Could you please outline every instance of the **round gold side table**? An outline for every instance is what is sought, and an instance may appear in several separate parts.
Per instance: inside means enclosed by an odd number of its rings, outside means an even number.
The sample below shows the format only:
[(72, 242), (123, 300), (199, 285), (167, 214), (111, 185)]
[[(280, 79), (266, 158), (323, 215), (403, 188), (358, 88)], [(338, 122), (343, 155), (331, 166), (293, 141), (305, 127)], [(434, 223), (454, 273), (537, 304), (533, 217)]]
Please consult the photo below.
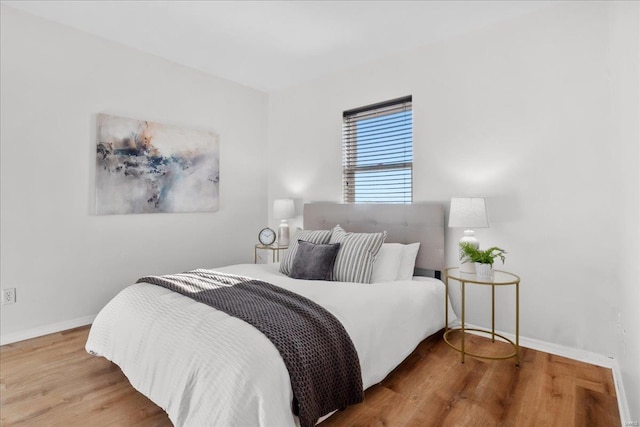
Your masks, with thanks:
[[(519, 290), (520, 278), (516, 275), (508, 272), (497, 270), (493, 270), (493, 279), (479, 279), (476, 274), (464, 273), (460, 272), (458, 267), (445, 269), (444, 279), (445, 287), (445, 327), (444, 340), (453, 349), (461, 353), (462, 363), (464, 363), (465, 355), (486, 359), (495, 360), (501, 360), (515, 357), (517, 367), (520, 363), (519, 346)], [(492, 290), (491, 325), (491, 330), (472, 328), (466, 328), (465, 323), (465, 288), (467, 284), (491, 286)], [(495, 332), (495, 290), (496, 286), (510, 286), (514, 285), (516, 289), (515, 314), (515, 342)], [(512, 346), (514, 350), (511, 354), (496, 357), (477, 354), (465, 351), (465, 335), (466, 331), (472, 331), (490, 335), (493, 342), (496, 336), (500, 337)], [(461, 285), (461, 327), (449, 328), (448, 304), (449, 298), (449, 280), (453, 280), (458, 281)], [(458, 347), (450, 342), (448, 336), (452, 331), (462, 331), (461, 347)]]

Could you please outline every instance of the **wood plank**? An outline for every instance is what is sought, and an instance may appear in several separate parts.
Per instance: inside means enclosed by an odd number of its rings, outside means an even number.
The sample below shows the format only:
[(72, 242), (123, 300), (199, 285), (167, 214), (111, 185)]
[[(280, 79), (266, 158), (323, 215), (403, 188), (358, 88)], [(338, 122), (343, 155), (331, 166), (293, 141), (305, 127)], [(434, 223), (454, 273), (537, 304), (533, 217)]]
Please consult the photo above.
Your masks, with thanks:
[(613, 426), (620, 425), (620, 420), (618, 416), (608, 409), (617, 404), (615, 396), (605, 393), (578, 386), (576, 386), (575, 395), (576, 403), (575, 410), (575, 426)]
[[(513, 359), (492, 361), (468, 357), (464, 364), (460, 363), (460, 355), (445, 344), (439, 333), (423, 341), (408, 358), (381, 382), (366, 390), (364, 402), (340, 411), (321, 423), (321, 427), (354, 426), (434, 427), (447, 426), (620, 426), (620, 421), (611, 370), (521, 347), (521, 365), (517, 368)], [(84, 349), (89, 327), (82, 327), (0, 347), (0, 409), (2, 426), (43, 425), (85, 425), (172, 426), (163, 410), (133, 388), (118, 367), (105, 359), (87, 354)], [(469, 334), (466, 342), (478, 352), (497, 354), (509, 350), (504, 344)]]

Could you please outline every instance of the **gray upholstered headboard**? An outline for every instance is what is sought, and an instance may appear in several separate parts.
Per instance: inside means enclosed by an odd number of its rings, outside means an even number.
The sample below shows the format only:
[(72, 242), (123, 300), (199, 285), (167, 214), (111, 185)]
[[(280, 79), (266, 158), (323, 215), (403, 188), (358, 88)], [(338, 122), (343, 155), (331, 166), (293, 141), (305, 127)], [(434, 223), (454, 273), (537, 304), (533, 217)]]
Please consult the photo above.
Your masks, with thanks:
[(318, 202), (304, 205), (304, 229), (330, 229), (339, 223), (346, 231), (357, 232), (366, 232), (387, 231), (386, 243), (421, 243), (416, 262), (416, 269), (440, 271), (444, 270), (445, 266), (444, 235), (444, 213), (442, 203), (388, 204), (347, 204)]

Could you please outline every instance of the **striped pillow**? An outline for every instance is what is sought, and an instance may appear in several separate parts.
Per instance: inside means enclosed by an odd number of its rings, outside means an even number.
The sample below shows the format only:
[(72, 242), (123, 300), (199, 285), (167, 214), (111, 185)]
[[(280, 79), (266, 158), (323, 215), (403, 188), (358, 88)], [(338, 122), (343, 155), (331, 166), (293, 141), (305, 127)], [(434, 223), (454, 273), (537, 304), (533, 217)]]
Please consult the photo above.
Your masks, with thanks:
[(331, 236), (332, 230), (298, 230), (290, 242), (290, 245), (285, 254), (280, 265), (280, 272), (288, 276), (290, 275), (294, 259), (298, 250), (298, 240), (302, 240), (308, 242), (316, 244), (328, 244)]
[(333, 271), (332, 280), (336, 281), (347, 282), (370, 283), (372, 275), (374, 262), (377, 254), (381, 247), (386, 237), (386, 231), (379, 233), (353, 233), (347, 232), (338, 224), (332, 231), (329, 243), (340, 243), (341, 245), (336, 258)]

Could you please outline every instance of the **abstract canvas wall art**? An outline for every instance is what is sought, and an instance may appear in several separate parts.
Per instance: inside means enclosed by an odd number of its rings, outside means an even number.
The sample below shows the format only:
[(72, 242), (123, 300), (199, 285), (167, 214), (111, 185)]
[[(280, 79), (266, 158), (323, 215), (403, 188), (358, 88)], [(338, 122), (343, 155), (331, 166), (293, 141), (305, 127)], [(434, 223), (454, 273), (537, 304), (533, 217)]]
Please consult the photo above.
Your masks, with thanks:
[(219, 173), (219, 138), (215, 133), (195, 130), (103, 114), (98, 114), (97, 119), (98, 136), (96, 154), (96, 211), (98, 215), (142, 213), (202, 212), (218, 211)]

